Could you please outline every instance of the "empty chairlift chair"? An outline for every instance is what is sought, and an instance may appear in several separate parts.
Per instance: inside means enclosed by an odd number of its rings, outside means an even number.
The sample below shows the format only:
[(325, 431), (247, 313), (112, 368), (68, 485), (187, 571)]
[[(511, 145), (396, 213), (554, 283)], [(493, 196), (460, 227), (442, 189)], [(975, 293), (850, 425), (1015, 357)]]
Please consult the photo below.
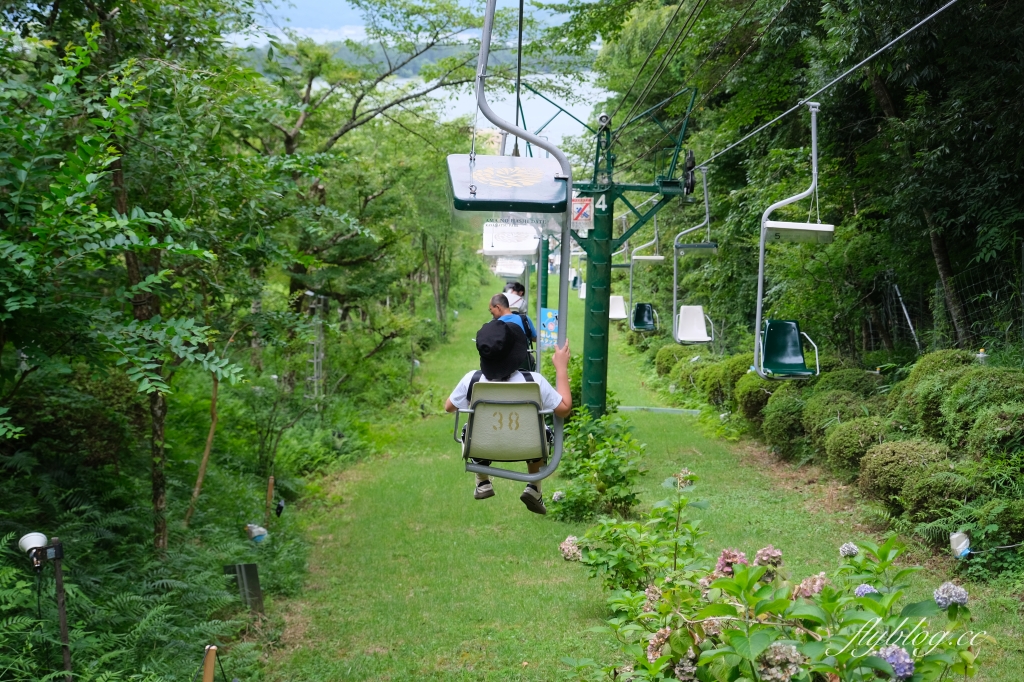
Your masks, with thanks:
[[(808, 104), (811, 115), (812, 163), (812, 181), (810, 187), (805, 191), (771, 205), (762, 215), (755, 328), (760, 331), (759, 338), (755, 341), (754, 358), (754, 369), (764, 379), (806, 379), (820, 374), (820, 366), (817, 347), (808, 335), (800, 330), (797, 322), (793, 320), (762, 320), (765, 271), (766, 246), (767, 240), (821, 243), (831, 243), (835, 226), (817, 223), (803, 223), (768, 220), (771, 213), (783, 207), (814, 195), (817, 185), (818, 174), (817, 151), (817, 115), (819, 104), (812, 102)], [(807, 367), (803, 352), (802, 337), (812, 344), (815, 354), (815, 365), (813, 370)]]
[(655, 232), (653, 240), (639, 246), (631, 253), (629, 266), (630, 270), (629, 278), (630, 282), (629, 296), (630, 300), (630, 329), (634, 331), (648, 332), (656, 330), (661, 326), (653, 304), (640, 302), (634, 304), (633, 297), (633, 281), (634, 267), (637, 262), (659, 262), (664, 261), (664, 256), (658, 255), (637, 255), (637, 252), (653, 245), (657, 250), (658, 235), (657, 224), (657, 219), (655, 215)]
[(609, 297), (609, 319), (614, 321), (627, 319), (627, 315), (624, 297), (617, 295), (613, 295)]
[[(703, 306), (678, 306), (678, 262), (680, 253), (712, 254), (717, 252), (717, 243), (710, 241), (710, 211), (706, 169), (701, 167), (696, 169), (702, 173), (705, 210), (705, 219), (698, 225), (684, 230), (675, 236), (673, 243), (673, 311), (678, 310), (673, 320), (673, 338), (678, 343), (685, 344), (708, 343), (714, 341), (714, 326), (712, 320), (704, 311)], [(701, 228), (706, 229), (706, 241), (681, 243), (680, 238)], [(706, 321), (711, 326), (711, 334), (708, 336)]]

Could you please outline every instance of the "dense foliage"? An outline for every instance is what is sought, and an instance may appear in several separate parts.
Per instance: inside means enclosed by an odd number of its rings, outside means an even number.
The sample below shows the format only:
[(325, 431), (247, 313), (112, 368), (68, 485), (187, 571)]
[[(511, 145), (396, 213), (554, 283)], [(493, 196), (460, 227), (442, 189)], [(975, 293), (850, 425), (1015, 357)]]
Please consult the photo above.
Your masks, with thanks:
[(788, 574), (782, 553), (769, 544), (750, 558), (742, 551), (724, 548), (716, 559), (702, 547), (700, 523), (690, 518), (690, 507), (707, 505), (689, 501), (695, 475), (685, 472), (664, 482), (670, 497), (656, 504), (644, 518), (633, 522), (604, 518), (581, 538), (570, 537), (560, 546), (566, 559), (580, 561), (610, 592), (608, 603), (614, 615), (602, 630), (614, 634), (623, 649), (619, 662), (564, 659), (579, 680), (797, 680), (826, 679), (856, 682), (880, 679), (925, 681), (974, 676), (979, 647), (993, 641), (983, 633), (969, 632), (968, 591), (950, 582), (937, 587), (931, 600), (909, 603), (904, 593), (908, 576), (918, 569), (898, 564), (905, 549), (893, 535), (880, 544), (870, 542), (846, 543), (840, 549), (836, 571), (798, 579)]

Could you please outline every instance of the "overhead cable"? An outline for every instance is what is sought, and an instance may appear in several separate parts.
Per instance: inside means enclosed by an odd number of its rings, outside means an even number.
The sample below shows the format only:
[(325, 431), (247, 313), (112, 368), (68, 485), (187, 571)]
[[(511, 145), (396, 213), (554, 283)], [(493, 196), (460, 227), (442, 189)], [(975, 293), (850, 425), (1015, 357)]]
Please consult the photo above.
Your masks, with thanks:
[(949, 8), (958, 2), (958, 0), (950, 0), (950, 1), (914, 25), (896, 38), (890, 41), (867, 57), (834, 79), (781, 114), (710, 157), (698, 166), (706, 169), (708, 164), (752, 137), (770, 127), (788, 115), (798, 110), (817, 96), (842, 80), (862, 67)]

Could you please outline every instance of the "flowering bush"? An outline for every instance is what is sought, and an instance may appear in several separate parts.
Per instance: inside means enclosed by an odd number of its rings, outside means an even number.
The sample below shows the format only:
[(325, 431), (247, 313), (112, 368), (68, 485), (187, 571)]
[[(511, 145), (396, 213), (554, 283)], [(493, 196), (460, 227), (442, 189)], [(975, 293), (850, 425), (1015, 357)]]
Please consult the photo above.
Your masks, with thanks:
[(628, 422), (616, 415), (605, 415), (595, 421), (584, 408), (567, 424), (563, 459), (559, 474), (568, 481), (552, 497), (550, 511), (554, 518), (573, 521), (588, 520), (600, 513), (628, 514), (638, 501), (637, 487), (640, 477), (646, 472), (639, 466), (644, 447), (630, 433)]
[(655, 506), (646, 519), (628, 523), (605, 517), (580, 540), (583, 564), (610, 589), (609, 604), (614, 615), (601, 630), (612, 633), (621, 644), (625, 662), (604, 666), (591, 660), (564, 659), (579, 680), (670, 680), (792, 682), (870, 682), (878, 679), (928, 682), (975, 675), (979, 644), (993, 641), (984, 634), (962, 633), (969, 617), (966, 591), (948, 582), (935, 590), (934, 599), (906, 604), (903, 593), (907, 576), (919, 569), (895, 565), (904, 548), (894, 536), (879, 545), (870, 542), (848, 543), (841, 549), (838, 569), (792, 582), (784, 572), (782, 552), (770, 545), (758, 551), (751, 566), (743, 552), (730, 548), (714, 558), (701, 547), (699, 523), (688, 518), (693, 503), (683, 494), (690, 492), (673, 477), (663, 483), (673, 494)]

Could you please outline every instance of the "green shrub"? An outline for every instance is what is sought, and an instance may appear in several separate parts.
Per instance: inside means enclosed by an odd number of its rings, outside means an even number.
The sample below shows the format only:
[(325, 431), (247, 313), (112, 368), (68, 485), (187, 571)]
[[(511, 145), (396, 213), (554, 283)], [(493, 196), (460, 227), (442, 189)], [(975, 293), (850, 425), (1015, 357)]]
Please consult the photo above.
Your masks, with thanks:
[(737, 382), (734, 391), (734, 397), (738, 408), (742, 415), (749, 421), (759, 425), (763, 419), (762, 411), (775, 390), (781, 386), (779, 381), (769, 381), (762, 378), (754, 372), (750, 372), (741, 377)]
[(804, 406), (803, 401), (792, 395), (784, 395), (778, 398), (774, 394), (762, 412), (764, 418), (761, 427), (766, 441), (782, 458), (790, 458), (798, 451), (804, 432), (801, 419)]
[(805, 403), (802, 420), (804, 429), (810, 436), (812, 443), (815, 447), (822, 447), (826, 436), (833, 426), (860, 417), (866, 416), (866, 405), (864, 400), (859, 396), (848, 391), (834, 390), (820, 393), (814, 393)]
[(639, 501), (638, 488), (639, 479), (645, 472), (640, 465), (644, 446), (633, 437), (628, 422), (620, 416), (608, 413), (595, 421), (587, 410), (581, 410), (567, 426), (560, 476), (567, 481), (552, 497), (551, 511), (554, 518), (572, 521), (587, 520), (601, 513), (627, 515)]
[(894, 418), (908, 427), (917, 425), (917, 413), (913, 402), (916, 388), (922, 381), (935, 375), (945, 373), (957, 368), (974, 365), (976, 360), (973, 354), (963, 350), (940, 350), (921, 356), (912, 368), (906, 379), (898, 384), (899, 390), (890, 391), (889, 406)]
[(657, 352), (655, 359), (655, 367), (656, 373), (660, 376), (664, 376), (669, 375), (674, 367), (682, 360), (688, 360), (693, 357), (702, 353), (703, 349), (697, 346), (687, 346), (671, 343), (661, 347)]
[(861, 460), (859, 486), (864, 495), (881, 500), (894, 510), (901, 510), (902, 506), (897, 498), (903, 493), (904, 487), (911, 478), (919, 479), (928, 466), (948, 458), (948, 449), (941, 443), (919, 439), (886, 442), (871, 447)]
[(975, 457), (996, 457), (1013, 454), (1024, 448), (1024, 402), (1014, 402), (986, 408), (980, 412), (974, 424), (971, 428), (967, 440), (967, 453)]
[(693, 357), (681, 359), (673, 367), (669, 374), (669, 378), (672, 384), (676, 386), (678, 390), (688, 393), (692, 392), (696, 393), (700, 392), (696, 384), (696, 377), (699, 371), (714, 361), (712, 355), (694, 355)]
[(959, 380), (962, 375), (973, 368), (966, 366), (955, 366), (948, 369), (937, 371), (933, 374), (922, 378), (910, 392), (904, 394), (904, 402), (900, 412), (908, 412), (913, 415), (911, 425), (920, 436), (935, 440), (941, 440), (943, 433), (943, 421), (941, 411), (941, 405), (950, 388)]
[(916, 523), (929, 523), (945, 516), (961, 502), (976, 495), (979, 490), (971, 471), (967, 470), (951, 461), (939, 461), (928, 465), (917, 475), (909, 477), (904, 484), (901, 493), (901, 501), (908, 519)]
[(748, 372), (749, 368), (753, 361), (753, 353), (747, 353), (731, 356), (718, 362), (710, 363), (695, 374), (695, 382), (702, 397), (709, 403), (716, 406), (730, 406), (733, 400), (733, 391), (737, 381)]
[(775, 389), (769, 399), (769, 403), (775, 400), (779, 400), (788, 397), (802, 399), (804, 390), (806, 386), (805, 382), (792, 380), (794, 381), (774, 381)]
[(824, 392), (834, 390), (845, 390), (867, 398), (875, 395), (880, 379), (879, 375), (860, 369), (839, 369), (822, 375), (813, 387), (815, 392)]
[(869, 448), (885, 440), (886, 426), (881, 417), (861, 417), (837, 425), (825, 439), (825, 449), (828, 463), (832, 470), (841, 475), (855, 475), (859, 470), (861, 460)]
[(959, 379), (947, 392), (941, 404), (941, 411), (946, 442), (959, 449), (965, 445), (969, 430), (985, 407), (1024, 400), (1024, 373), (1018, 370), (998, 367), (976, 366), (963, 373)]

